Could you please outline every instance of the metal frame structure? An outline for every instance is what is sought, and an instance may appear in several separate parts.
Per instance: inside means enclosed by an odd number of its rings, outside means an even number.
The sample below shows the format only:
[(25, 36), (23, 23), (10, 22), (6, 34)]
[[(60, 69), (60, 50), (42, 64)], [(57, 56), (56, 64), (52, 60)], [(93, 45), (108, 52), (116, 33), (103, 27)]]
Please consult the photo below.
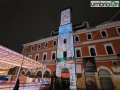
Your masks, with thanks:
[[(8, 69), (13, 68), (17, 66), (21, 66), (21, 62), (22, 63), (22, 67), (24, 68), (35, 69), (33, 68), (38, 68), (42, 67), (42, 64), (28, 57), (24, 56), (23, 55), (16, 52), (5, 47), (0, 45), (0, 69)], [(24, 61), (22, 60), (24, 59)], [(22, 62), (23, 61), (23, 64)]]

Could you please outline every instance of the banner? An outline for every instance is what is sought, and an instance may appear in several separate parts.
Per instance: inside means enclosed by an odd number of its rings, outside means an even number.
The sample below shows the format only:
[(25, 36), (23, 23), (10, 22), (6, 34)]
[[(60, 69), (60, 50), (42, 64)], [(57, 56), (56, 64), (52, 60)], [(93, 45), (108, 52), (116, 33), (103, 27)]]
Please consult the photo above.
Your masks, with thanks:
[(70, 73), (61, 73), (61, 77), (68, 78), (70, 77)]
[(96, 65), (94, 57), (90, 57), (88, 58), (83, 58), (84, 68), (85, 72), (97, 72)]

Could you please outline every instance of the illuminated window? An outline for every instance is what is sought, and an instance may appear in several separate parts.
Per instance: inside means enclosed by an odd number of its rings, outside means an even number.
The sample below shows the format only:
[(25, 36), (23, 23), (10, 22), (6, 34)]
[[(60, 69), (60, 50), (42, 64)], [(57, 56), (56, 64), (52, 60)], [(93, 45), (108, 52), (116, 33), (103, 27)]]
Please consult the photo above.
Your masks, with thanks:
[(43, 53), (43, 60), (46, 60), (47, 56), (47, 52), (45, 53)]
[(56, 46), (56, 41), (57, 40), (53, 41), (53, 45)]
[(41, 45), (39, 43), (38, 45), (38, 49), (40, 49)]
[(87, 46), (89, 47), (89, 52), (91, 56), (96, 56), (97, 54), (96, 50), (95, 45), (91, 46)]
[(48, 47), (48, 42), (46, 42), (45, 45), (45, 47)]
[(87, 33), (87, 39), (89, 39), (87, 40), (92, 39), (92, 34), (91, 33)]
[(105, 30), (101, 31), (102, 38), (103, 37), (107, 37), (107, 33), (106, 30)]
[(32, 55), (29, 55), (29, 58), (32, 58)]
[(117, 28), (118, 34), (120, 34), (120, 27)]
[(35, 49), (34, 48), (34, 46), (31, 46), (31, 50)]
[(67, 42), (66, 38), (65, 40), (64, 38), (64, 44), (68, 43)]
[(108, 55), (109, 54), (115, 54), (115, 52), (113, 48), (112, 43), (107, 43), (109, 44), (104, 44), (105, 49)]
[(63, 57), (66, 58), (67, 56), (67, 51), (64, 51), (63, 53)]
[(37, 62), (39, 58), (39, 54), (35, 54), (35, 59)]
[(78, 42), (79, 40), (79, 36), (75, 36), (75, 42)]
[(52, 51), (52, 58), (50, 59), (55, 60), (56, 58), (56, 51)]

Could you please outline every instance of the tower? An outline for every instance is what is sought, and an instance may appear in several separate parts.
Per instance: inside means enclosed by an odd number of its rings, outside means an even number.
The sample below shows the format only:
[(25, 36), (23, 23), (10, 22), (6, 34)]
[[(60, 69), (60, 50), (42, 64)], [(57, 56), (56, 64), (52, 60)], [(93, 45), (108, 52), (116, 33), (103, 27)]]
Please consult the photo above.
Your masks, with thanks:
[(57, 61), (56, 70), (56, 74), (58, 77), (62, 77), (63, 79), (62, 70), (66, 68), (69, 70), (69, 73), (66, 77), (70, 78), (70, 88), (76, 88), (76, 83), (75, 68), (74, 54), (74, 50), (73, 35), (72, 29), (71, 16), (71, 11), (69, 7), (68, 9), (61, 11), (61, 20), (59, 30), (58, 40), (57, 53)]

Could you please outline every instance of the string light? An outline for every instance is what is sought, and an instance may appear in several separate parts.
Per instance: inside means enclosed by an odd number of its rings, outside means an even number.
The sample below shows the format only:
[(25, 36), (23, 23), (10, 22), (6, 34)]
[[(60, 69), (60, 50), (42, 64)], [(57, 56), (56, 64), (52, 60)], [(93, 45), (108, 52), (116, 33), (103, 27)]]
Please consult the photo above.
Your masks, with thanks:
[[(8, 69), (13, 68), (17, 66), (20, 66), (23, 59), (23, 55), (20, 54), (14, 51), (0, 45), (0, 69)], [(22, 67), (24, 68), (28, 68), (31, 69), (38, 68), (42, 67), (42, 64), (32, 59), (25, 56), (24, 55), (24, 59)]]

